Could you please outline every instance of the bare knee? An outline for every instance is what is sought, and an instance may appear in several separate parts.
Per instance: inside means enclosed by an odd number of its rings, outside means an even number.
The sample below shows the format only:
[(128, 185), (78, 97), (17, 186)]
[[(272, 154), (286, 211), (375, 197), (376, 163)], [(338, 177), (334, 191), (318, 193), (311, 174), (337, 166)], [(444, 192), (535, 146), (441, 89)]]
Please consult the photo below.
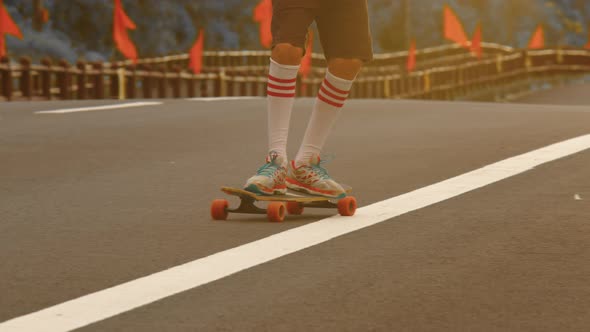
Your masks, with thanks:
[(359, 72), (362, 66), (363, 62), (358, 59), (333, 58), (328, 61), (328, 69), (330, 73), (340, 78), (349, 80), (353, 80)]
[(274, 46), (271, 57), (275, 61), (280, 64), (287, 65), (300, 65), (303, 54), (303, 49), (292, 45), (288, 43), (281, 43)]

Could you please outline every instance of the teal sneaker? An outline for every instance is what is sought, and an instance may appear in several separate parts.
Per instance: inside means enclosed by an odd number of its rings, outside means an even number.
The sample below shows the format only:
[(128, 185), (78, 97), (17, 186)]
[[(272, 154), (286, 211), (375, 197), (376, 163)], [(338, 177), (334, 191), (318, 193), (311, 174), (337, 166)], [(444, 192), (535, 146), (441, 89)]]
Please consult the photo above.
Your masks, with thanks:
[(266, 159), (266, 163), (261, 167), (260, 167), (255, 175), (248, 179), (244, 187), (244, 190), (260, 195), (282, 195), (286, 194), (287, 188), (285, 181), (287, 170), (287, 163), (285, 158), (274, 152), (270, 152)]
[(287, 187), (290, 189), (307, 193), (314, 195), (340, 199), (341, 198), (346, 197), (346, 192), (342, 186), (330, 177), (326, 169), (321, 166), (323, 163), (318, 155), (314, 155), (310, 159), (308, 163), (298, 163), (293, 160), (289, 165), (288, 174), (286, 180)]

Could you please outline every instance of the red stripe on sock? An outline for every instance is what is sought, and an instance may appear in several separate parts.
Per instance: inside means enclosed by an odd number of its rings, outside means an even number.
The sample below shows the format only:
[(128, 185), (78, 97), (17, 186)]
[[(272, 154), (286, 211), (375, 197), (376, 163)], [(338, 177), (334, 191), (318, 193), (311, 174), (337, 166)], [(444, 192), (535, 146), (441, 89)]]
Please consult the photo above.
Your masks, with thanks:
[(268, 79), (278, 83), (295, 83), (297, 79), (298, 78), (290, 79), (283, 79), (277, 78), (269, 74)]
[(291, 90), (295, 89), (296, 86), (295, 85), (289, 86), (283, 86), (275, 85), (271, 83), (269, 83), (267, 84), (268, 88), (271, 88), (279, 90)]
[(324, 79), (323, 83), (328, 87), (334, 91), (341, 94), (347, 94), (350, 92), (348, 91), (341, 90), (335, 87), (326, 79)]
[(288, 98), (295, 97), (295, 93), (290, 94), (286, 94), (278, 93), (270, 91), (267, 91), (267, 95), (275, 97)]
[(320, 93), (319, 92), (317, 98), (326, 103), (335, 107), (341, 108), (344, 104), (342, 104), (336, 103), (326, 98)]
[(341, 101), (344, 101), (348, 98), (344, 97), (336, 96), (337, 95), (333, 94), (330, 92), (322, 85), (320, 89), (320, 91), (327, 95), (328, 96), (334, 99)]

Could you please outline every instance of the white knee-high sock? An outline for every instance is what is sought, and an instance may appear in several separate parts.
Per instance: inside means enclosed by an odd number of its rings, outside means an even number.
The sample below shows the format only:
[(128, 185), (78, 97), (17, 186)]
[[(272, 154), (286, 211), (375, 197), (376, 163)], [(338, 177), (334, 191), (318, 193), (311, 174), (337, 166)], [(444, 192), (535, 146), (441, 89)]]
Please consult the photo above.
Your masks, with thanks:
[(296, 164), (305, 164), (309, 162), (311, 157), (315, 155), (319, 155), (330, 132), (333, 125), (337, 119), (348, 95), (354, 80), (348, 80), (336, 77), (327, 71), (325, 78), (319, 90), (303, 141), (296, 158)]
[(296, 79), (299, 66), (287, 65), (283, 65), (276, 62), (270, 58), (270, 66), (267, 89), (268, 137), (269, 152), (273, 151), (284, 157), (284, 161), (288, 160), (286, 150), (290, 119), (296, 91)]

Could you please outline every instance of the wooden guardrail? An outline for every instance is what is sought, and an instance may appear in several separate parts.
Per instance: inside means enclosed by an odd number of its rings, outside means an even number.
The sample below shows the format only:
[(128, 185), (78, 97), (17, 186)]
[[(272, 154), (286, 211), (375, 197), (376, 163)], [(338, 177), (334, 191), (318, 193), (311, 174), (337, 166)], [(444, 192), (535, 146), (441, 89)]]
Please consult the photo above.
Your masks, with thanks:
[[(217, 52), (208, 51), (204, 56), (204, 71), (198, 75), (187, 71), (188, 55), (180, 55), (151, 59), (142, 59), (135, 65), (127, 62), (107, 63), (89, 63), (81, 61), (72, 66), (65, 61), (52, 62), (46, 58), (39, 64), (34, 64), (25, 57), (15, 63), (4, 57), (0, 63), (0, 100), (99, 99), (132, 99), (234, 96), (265, 96), (266, 90), (269, 51)], [(590, 72), (590, 51), (577, 49), (518, 50), (494, 44), (484, 44), (484, 58), (477, 59), (463, 48), (453, 45), (448, 45), (417, 51), (418, 68), (409, 74), (404, 71), (408, 52), (377, 54), (374, 61), (364, 68), (351, 92), (352, 98), (410, 98), (455, 100), (483, 94), (490, 90), (522, 89), (528, 81), (578, 75)], [(321, 55), (313, 53), (314, 69), (310, 76), (298, 82), (298, 96), (314, 96), (323, 78), (325, 62)]]

